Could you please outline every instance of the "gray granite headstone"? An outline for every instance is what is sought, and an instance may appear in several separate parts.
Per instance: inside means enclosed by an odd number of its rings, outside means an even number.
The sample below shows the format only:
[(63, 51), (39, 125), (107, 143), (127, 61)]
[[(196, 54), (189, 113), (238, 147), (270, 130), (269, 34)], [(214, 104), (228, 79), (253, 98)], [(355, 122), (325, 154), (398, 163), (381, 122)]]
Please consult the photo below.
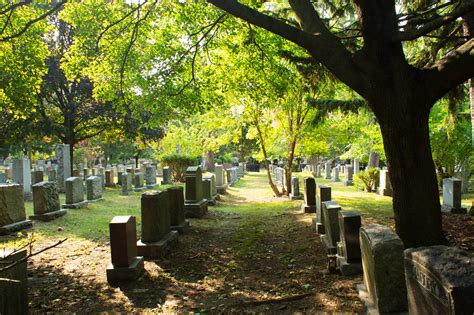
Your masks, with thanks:
[(103, 191), (101, 178), (98, 176), (89, 176), (86, 180), (86, 190), (87, 200), (90, 201), (94, 201), (101, 200), (102, 198)]
[(156, 170), (156, 166), (152, 165), (148, 165), (145, 169), (145, 181), (148, 188), (153, 188), (156, 184), (157, 183), (156, 176), (157, 178)]
[(18, 160), (13, 160), (12, 172), (13, 178), (13, 182), (19, 184), (23, 185), (23, 195), (25, 200), (32, 200), (32, 195), (31, 184), (32, 180), (31, 177), (30, 164), (30, 160), (26, 159), (20, 159)]
[(393, 193), (391, 184), (388, 170), (380, 170), (380, 175), (378, 193), (379, 194), (383, 196), (393, 196)]
[(331, 162), (326, 162), (325, 165), (325, 179), (331, 179)]
[(340, 180), (339, 175), (339, 169), (337, 166), (333, 168), (332, 173), (332, 181), (337, 182), (341, 181)]
[(184, 202), (184, 192), (183, 187), (179, 186), (174, 187), (167, 188), (170, 205), (169, 207), (170, 213), (170, 217), (171, 229), (179, 231), (181, 233), (188, 229), (190, 223), (185, 219)]
[(200, 218), (206, 213), (208, 209), (208, 205), (207, 201), (203, 196), (202, 173), (201, 169), (198, 165), (197, 167), (188, 167), (186, 174), (185, 197), (185, 212), (187, 217), (193, 217)]
[(360, 243), (359, 238), (359, 230), (361, 226), (361, 217), (359, 213), (354, 211), (340, 211), (338, 219), (339, 221), (340, 237), (340, 241), (337, 245), (337, 265), (342, 275), (347, 275), (358, 274), (362, 272)]
[(466, 213), (467, 209), (466, 208), (462, 208), (461, 203), (462, 189), (461, 191), (462, 181), (455, 178), (444, 178), (443, 181), (443, 200), (442, 209), (444, 212), (459, 213)]
[(349, 186), (353, 185), (353, 166), (351, 165), (345, 165), (344, 168), (344, 177), (343, 184), (347, 186)]
[(87, 201), (84, 200), (84, 187), (83, 183), (82, 178), (78, 177), (71, 177), (66, 180), (65, 184), (66, 194), (66, 201), (62, 208), (81, 208), (87, 206)]
[(316, 219), (314, 223), (315, 223), (316, 232), (319, 234), (325, 234), (324, 221), (324, 215), (323, 208), (322, 206), (323, 202), (329, 201), (332, 199), (331, 192), (331, 187), (329, 186), (319, 185), (318, 187), (317, 185), (316, 207)]
[(25, 207), (23, 197), (23, 190), (21, 184), (0, 184), (0, 234), (3, 235), (31, 226), (31, 221), (26, 219)]
[(304, 196), (300, 193), (299, 184), (299, 178), (295, 176), (292, 176), (291, 181), (291, 191), (292, 191), (289, 196), (291, 200), (299, 200), (304, 199)]
[(335, 254), (336, 252), (337, 243), (340, 239), (339, 228), (339, 222), (338, 218), (341, 208), (337, 202), (333, 201), (327, 201), (322, 203), (325, 230), (325, 234), (321, 236), (321, 240), (328, 254)]

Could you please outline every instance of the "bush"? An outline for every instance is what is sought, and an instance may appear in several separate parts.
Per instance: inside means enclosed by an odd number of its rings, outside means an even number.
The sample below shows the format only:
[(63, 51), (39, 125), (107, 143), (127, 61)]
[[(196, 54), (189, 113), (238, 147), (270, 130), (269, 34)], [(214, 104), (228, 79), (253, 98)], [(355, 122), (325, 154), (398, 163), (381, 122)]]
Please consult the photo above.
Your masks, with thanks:
[(171, 171), (172, 181), (177, 182), (185, 182), (185, 177), (186, 169), (190, 166), (197, 165), (197, 158), (185, 155), (177, 154), (173, 154), (169, 155), (161, 157), (161, 162), (162, 166), (166, 166), (170, 167)]
[(362, 189), (363, 189), (368, 192), (376, 191), (375, 190), (375, 189), (377, 182), (379, 178), (379, 169), (371, 167), (372, 168), (369, 168), (365, 171), (361, 171), (357, 173), (354, 177), (354, 184), (357, 188)]

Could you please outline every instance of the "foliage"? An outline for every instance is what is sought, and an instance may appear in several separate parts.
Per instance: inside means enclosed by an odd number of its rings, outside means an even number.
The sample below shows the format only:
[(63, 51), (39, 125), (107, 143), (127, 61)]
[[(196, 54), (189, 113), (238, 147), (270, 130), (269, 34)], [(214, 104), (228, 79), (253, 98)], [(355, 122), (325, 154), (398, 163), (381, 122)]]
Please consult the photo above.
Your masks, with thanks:
[(192, 157), (188, 155), (176, 154), (172, 154), (170, 155), (166, 155), (161, 157), (161, 166), (169, 166), (171, 170), (172, 179), (176, 182), (185, 182), (185, 178), (186, 170), (189, 166), (193, 166), (197, 164), (197, 159)]
[(380, 172), (379, 169), (370, 167), (372, 168), (369, 168), (365, 171), (359, 171), (354, 177), (354, 184), (357, 188), (362, 189), (363, 189), (367, 192), (372, 192), (375, 190), (377, 181), (379, 177)]

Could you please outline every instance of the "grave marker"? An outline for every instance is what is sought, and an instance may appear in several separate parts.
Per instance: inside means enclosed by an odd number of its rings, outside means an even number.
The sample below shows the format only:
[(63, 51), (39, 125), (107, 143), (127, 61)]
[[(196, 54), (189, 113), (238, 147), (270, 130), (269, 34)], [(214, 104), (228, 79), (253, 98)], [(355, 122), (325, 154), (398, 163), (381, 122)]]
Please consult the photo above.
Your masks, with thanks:
[(23, 197), (23, 190), (21, 184), (0, 184), (0, 235), (5, 235), (32, 226), (32, 220), (26, 220), (26, 216)]
[(314, 178), (312, 177), (308, 177), (304, 178), (304, 202), (301, 206), (301, 208), (304, 212), (305, 213), (315, 213), (316, 211), (316, 183)]
[(185, 219), (184, 202), (184, 192), (183, 187), (179, 186), (174, 187), (167, 188), (169, 200), (170, 206), (169, 204), (170, 218), (171, 230), (178, 231), (179, 233), (183, 233), (189, 229), (189, 221)]
[(171, 171), (170, 167), (167, 166), (162, 169), (163, 179), (161, 183), (163, 185), (167, 185), (172, 184), (171, 179)]
[(339, 225), (340, 242), (337, 243), (337, 266), (343, 276), (347, 276), (362, 273), (361, 256), (359, 236), (359, 230), (361, 226), (361, 217), (358, 212), (350, 211), (340, 211), (338, 215)]
[(41, 182), (32, 186), (33, 192), (33, 197), (34, 215), (28, 217), (31, 219), (45, 221), (50, 221), (55, 219), (66, 214), (67, 210), (60, 208), (59, 196), (55, 182)]
[(444, 178), (443, 181), (443, 199), (442, 210), (443, 212), (458, 213), (466, 213), (468, 209), (461, 207), (461, 197), (462, 193), (461, 188), (462, 184), (461, 180), (454, 178)]
[(202, 172), (200, 166), (196, 166), (192, 167), (188, 167), (186, 173), (185, 198), (185, 211), (186, 217), (191, 218), (201, 218), (206, 212), (207, 214), (208, 206), (207, 200), (203, 198), (202, 183)]
[(293, 191), (289, 194), (289, 198), (292, 200), (300, 200), (304, 199), (304, 196), (300, 193), (299, 184), (299, 178), (295, 176), (292, 176), (291, 181), (291, 191)]
[(66, 192), (66, 203), (61, 207), (68, 209), (77, 209), (86, 207), (88, 204), (88, 202), (84, 200), (84, 187), (82, 179), (79, 177), (71, 177), (66, 180), (65, 186)]
[(102, 193), (103, 195), (102, 180), (99, 176), (89, 176), (86, 180), (86, 189), (87, 201), (91, 202), (95, 202), (103, 200)]

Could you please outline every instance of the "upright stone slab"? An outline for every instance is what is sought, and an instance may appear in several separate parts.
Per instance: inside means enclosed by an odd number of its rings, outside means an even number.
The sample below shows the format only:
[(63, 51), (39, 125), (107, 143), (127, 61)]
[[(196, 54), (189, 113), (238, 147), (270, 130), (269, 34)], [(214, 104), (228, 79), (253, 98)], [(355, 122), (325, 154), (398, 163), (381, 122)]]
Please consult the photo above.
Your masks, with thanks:
[(137, 192), (143, 191), (145, 189), (144, 184), (144, 178), (143, 173), (137, 172), (136, 172), (134, 176), (134, 191)]
[(122, 190), (121, 191), (121, 195), (129, 195), (129, 193), (132, 189), (132, 174), (127, 172), (121, 174), (121, 186)]
[(337, 166), (333, 168), (332, 172), (332, 176), (331, 180), (335, 182), (339, 182), (340, 181), (339, 174), (339, 166), (338, 168)]
[(14, 183), (21, 184), (23, 187), (23, 192), (24, 200), (32, 200), (31, 181), (30, 160), (26, 159), (20, 159), (18, 160), (13, 160), (12, 170), (13, 180)]
[(163, 179), (161, 183), (163, 185), (167, 185), (172, 184), (171, 179), (171, 171), (170, 167), (165, 167), (162, 169)]
[(354, 169), (352, 165), (345, 165), (344, 168), (344, 177), (343, 184), (347, 186), (352, 186), (353, 184), (353, 169)]
[(321, 177), (321, 165), (318, 164), (316, 167), (316, 172), (315, 176), (317, 177)]
[(105, 171), (105, 187), (114, 187), (116, 186), (115, 181), (115, 174), (113, 169), (110, 169)]
[(302, 209), (304, 213), (315, 213), (316, 211), (316, 183), (314, 178), (312, 177), (308, 177), (304, 178), (304, 202), (301, 206), (301, 210)]
[(188, 167), (186, 173), (185, 198), (185, 213), (186, 217), (191, 218), (201, 218), (206, 212), (207, 214), (208, 206), (207, 200), (203, 198), (202, 183), (202, 172), (200, 166), (196, 166), (192, 167)]
[(359, 236), (359, 230), (361, 226), (361, 217), (359, 213), (354, 211), (340, 211), (338, 215), (340, 240), (337, 245), (337, 266), (343, 276), (347, 276), (362, 273), (361, 254)]
[(203, 196), (207, 201), (209, 206), (214, 206), (216, 203), (213, 197), (212, 198), (211, 187), (211, 180), (209, 177), (205, 177), (202, 181)]
[(364, 279), (364, 286), (359, 286), (359, 295), (364, 301), (368, 308), (368, 313), (372, 312), (385, 313), (405, 312), (407, 309), (407, 294), (404, 271), (403, 260), (403, 253), (404, 247), (402, 242), (398, 235), (387, 226), (376, 224), (369, 224), (371, 225), (362, 226), (359, 233), (361, 250)]
[(118, 170), (117, 173), (117, 184), (121, 186), (122, 186), (122, 175), (124, 172), (120, 170)]
[(155, 187), (157, 183), (156, 176), (157, 178), (156, 170), (156, 166), (152, 165), (147, 165), (145, 168), (145, 177), (146, 187), (151, 189)]
[(91, 171), (89, 168), (83, 168), (83, 174), (84, 178), (86, 178), (91, 175), (92, 172)]
[(339, 222), (338, 218), (341, 208), (337, 202), (333, 201), (327, 201), (322, 203), (324, 223), (325, 229), (325, 234), (321, 235), (320, 238), (327, 255), (335, 255), (337, 252), (337, 243), (340, 239)]
[(432, 246), (407, 249), (404, 253), (404, 258), (405, 274), (408, 296), (408, 309), (410, 315), (427, 314), (474, 314), (474, 257), (467, 252), (454, 247), (440, 246)]
[(219, 196), (217, 192), (217, 189), (215, 176), (214, 174), (210, 174), (209, 176), (208, 174), (208, 178), (210, 178), (211, 182), (211, 195), (214, 200), (219, 200)]
[(225, 180), (223, 166), (221, 165), (215, 165), (216, 184), (217, 192), (220, 194), (224, 194), (226, 193), (227, 185), (225, 184)]
[(33, 185), (42, 182), (44, 180), (43, 177), (43, 171), (39, 170), (38, 170), (31, 172), (32, 184)]
[(68, 209), (76, 209), (86, 207), (88, 204), (88, 202), (84, 200), (84, 187), (82, 179), (79, 177), (71, 177), (66, 179), (66, 183), (65, 187), (66, 191), (66, 203), (61, 207)]
[(460, 213), (467, 213), (467, 208), (462, 208), (461, 203), (461, 198), (462, 192), (461, 188), (462, 184), (461, 180), (454, 178), (444, 178), (443, 181), (443, 199), (442, 210), (443, 212)]
[(318, 234), (325, 234), (323, 205), (322, 207), (323, 202), (330, 201), (332, 200), (331, 191), (331, 187), (329, 186), (320, 185), (317, 187), (316, 208), (316, 217), (314, 221), (313, 221), (315, 229)]
[[(0, 272), (0, 314), (28, 314), (28, 283), (27, 261), (19, 263), (4, 271)], [(17, 250), (2, 248), (0, 251), (0, 269), (11, 265), (11, 264), (26, 258), (27, 257), (27, 253), (26, 249), (21, 250)]]
[(0, 173), (0, 184), (3, 184), (7, 182), (7, 177), (6, 173)]
[(326, 162), (325, 165), (325, 179), (331, 179), (331, 162)]
[(379, 183), (378, 194), (384, 196), (393, 196), (393, 192), (391, 184), (388, 170), (380, 170), (380, 178)]
[(292, 200), (300, 200), (304, 199), (304, 196), (300, 193), (299, 184), (299, 178), (295, 176), (292, 176), (291, 181), (291, 191), (293, 191), (289, 194), (289, 198)]
[(178, 231), (179, 233), (183, 233), (189, 229), (189, 221), (185, 219), (184, 202), (184, 192), (183, 187), (179, 186), (174, 186), (176, 187), (171, 187), (166, 190), (168, 191), (170, 218), (171, 230)]
[(107, 269), (107, 280), (109, 284), (116, 285), (123, 281), (128, 281), (136, 279), (140, 276), (144, 269), (144, 262), (143, 257), (137, 256), (136, 237), (136, 220), (134, 216), (115, 216), (109, 224), (111, 253), (111, 262)]
[(51, 167), (52, 168), (48, 168), (47, 171), (48, 181), (51, 182), (56, 182), (57, 184), (57, 173), (55, 169)]
[(224, 170), (226, 171), (226, 179), (229, 186), (232, 186), (234, 184), (232, 176), (232, 171), (233, 170), (229, 169)]
[(354, 176), (359, 172), (360, 168), (360, 161), (357, 157), (355, 160), (354, 158), (354, 165), (353, 174)]
[(142, 233), (142, 238), (137, 243), (138, 254), (145, 257), (152, 258), (156, 258), (163, 257), (170, 252), (177, 242), (178, 232), (176, 231), (171, 231), (170, 210), (170, 205), (168, 191), (150, 191), (143, 194), (141, 198)]
[(55, 182), (41, 182), (32, 186), (33, 192), (33, 198), (34, 214), (28, 218), (35, 220), (50, 221), (61, 216), (65, 215), (67, 211), (64, 209), (60, 210), (60, 205), (59, 196)]
[(57, 171), (58, 188), (59, 192), (65, 192), (66, 180), (71, 177), (70, 150), (70, 144), (61, 144), (56, 146), (56, 159), (58, 164)]
[(26, 228), (31, 227), (33, 221), (29, 220), (26, 220), (25, 208), (23, 198), (23, 190), (21, 184), (0, 184), (0, 235), (5, 235)]
[(102, 179), (98, 176), (91, 176), (86, 179), (86, 189), (87, 201), (92, 202), (100, 201), (104, 199), (103, 198)]

